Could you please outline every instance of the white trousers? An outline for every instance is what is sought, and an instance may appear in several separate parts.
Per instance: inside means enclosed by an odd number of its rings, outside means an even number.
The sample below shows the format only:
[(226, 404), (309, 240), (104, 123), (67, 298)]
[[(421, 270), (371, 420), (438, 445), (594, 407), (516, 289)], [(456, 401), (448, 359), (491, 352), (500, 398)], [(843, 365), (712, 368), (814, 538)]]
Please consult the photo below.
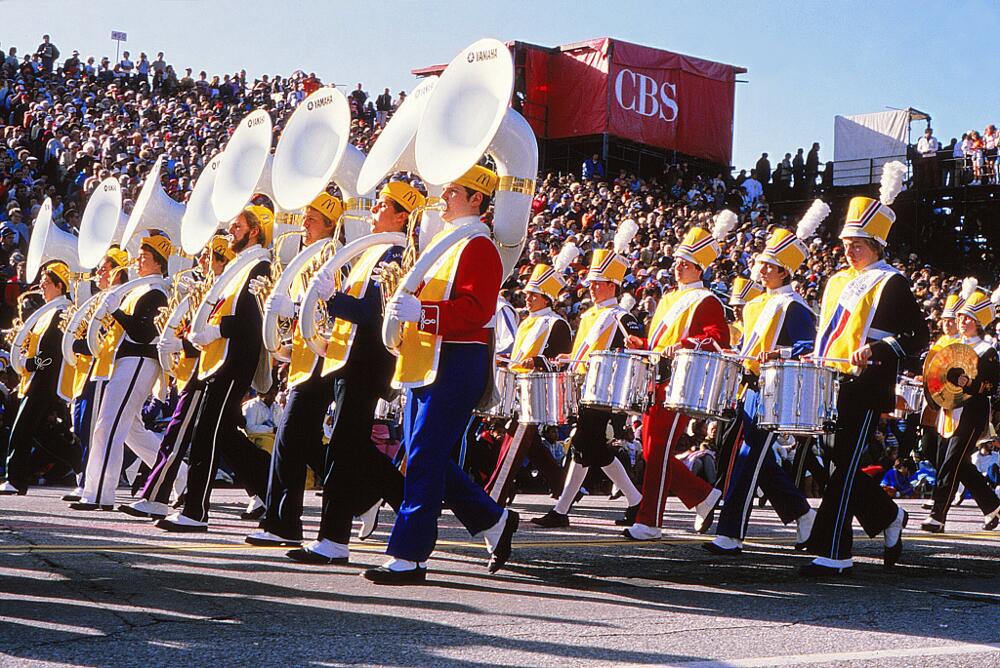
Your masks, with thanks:
[(124, 456), (125, 442), (148, 467), (155, 464), (161, 436), (144, 428), (141, 415), (142, 406), (150, 396), (160, 368), (156, 361), (150, 358), (126, 357), (116, 361), (112, 376), (104, 385), (94, 429), (86, 469), (83, 502), (113, 505)]

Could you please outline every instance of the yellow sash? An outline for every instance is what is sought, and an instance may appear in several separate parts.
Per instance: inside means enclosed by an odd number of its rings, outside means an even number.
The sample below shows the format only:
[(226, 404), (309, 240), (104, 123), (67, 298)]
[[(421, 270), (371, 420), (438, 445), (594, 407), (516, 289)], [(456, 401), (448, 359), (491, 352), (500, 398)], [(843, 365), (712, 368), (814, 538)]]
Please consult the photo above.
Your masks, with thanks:
[[(883, 289), (889, 279), (897, 272), (882, 261), (859, 272), (850, 269), (842, 270), (829, 279), (823, 297), (815, 350), (815, 356), (846, 359), (865, 343)], [(857, 374), (861, 370), (846, 362), (825, 362), (824, 364), (845, 373)]]
[(690, 287), (677, 289), (666, 294), (661, 299), (650, 322), (648, 338), (650, 350), (661, 352), (666, 348), (679, 342), (688, 335), (691, 321), (698, 306), (704, 299), (715, 298), (711, 291), (701, 287)]
[(513, 347), (510, 356), (510, 370), (517, 372), (528, 372), (533, 369), (525, 365), (525, 361), (541, 355), (544, 350), (555, 324), (563, 319), (550, 312), (540, 316), (529, 314), (520, 324), (516, 332)]
[[(113, 372), (116, 354), (124, 337), (124, 330), (117, 321), (112, 319), (112, 323), (110, 327), (104, 334), (100, 341), (92, 376), (96, 380), (106, 380), (110, 378)], [(133, 314), (136, 305), (139, 299), (154, 287), (146, 284), (132, 289), (123, 299), (120, 306), (120, 310), (129, 315)]]
[[(315, 367), (318, 357), (306, 344), (301, 335), (299, 324), (296, 320), (292, 333), (291, 356), (289, 367), (288, 385), (294, 387), (310, 377)], [(298, 273), (289, 292), (289, 296), (293, 302), (300, 302), (307, 287), (303, 287), (302, 273), (307, 270), (311, 263), (306, 263)], [(324, 239), (315, 243), (325, 243)]]
[[(340, 369), (346, 364), (357, 330), (357, 325), (341, 318), (335, 318), (333, 324), (333, 329), (330, 339), (327, 343), (326, 354), (321, 374), (326, 376)], [(372, 272), (390, 245), (378, 245), (365, 250), (352, 267), (346, 279), (347, 287), (346, 294), (357, 299), (364, 299)]]
[[(394, 388), (427, 386), (435, 381), (438, 368), (441, 346), (444, 337), (419, 330), (417, 323), (408, 322), (403, 324), (402, 339), (392, 382)], [(424, 283), (417, 296), (422, 301), (444, 301), (450, 296), (462, 251), (473, 236), (452, 245), (432, 266)]]
[[(53, 308), (47, 312), (41, 315), (34, 324), (25, 341), (26, 351), (24, 356), (25, 360), (33, 358), (38, 354), (40, 343), (42, 338), (56, 316), (61, 314), (62, 310), (57, 308)], [(71, 400), (72, 384), (74, 377), (72, 366), (63, 361), (60, 370), (57, 386), (57, 394), (66, 401)], [(22, 398), (27, 394), (35, 374), (26, 370), (22, 374), (18, 389), (19, 394)]]
[(94, 363), (94, 358), (88, 355), (76, 354), (76, 365), (73, 370), (73, 376), (70, 400), (74, 400), (80, 397), (85, 387)]
[[(237, 301), (252, 272), (259, 262), (251, 262), (240, 273), (235, 276), (225, 288), (223, 297), (208, 319), (208, 324), (219, 325), (223, 317), (233, 315), (235, 311)], [(199, 357), (198, 377), (203, 380), (213, 375), (225, 363), (229, 347), (229, 338), (222, 337), (212, 342), (204, 349)], [(246, 360), (246, 364), (257, 364), (257, 360)]]
[[(743, 317), (744, 335), (740, 355), (755, 358), (761, 353), (774, 351), (788, 307), (796, 299), (795, 294), (788, 292), (764, 293), (753, 299), (744, 306)], [(760, 374), (759, 364), (756, 359), (743, 360), (744, 368), (755, 376)]]
[[(575, 337), (571, 353), (572, 361), (585, 361), (592, 352), (607, 350), (610, 345), (619, 324), (619, 319), (625, 312), (615, 304), (607, 306), (595, 305), (588, 309), (581, 317), (579, 328)], [(575, 373), (583, 376), (586, 372), (586, 365), (578, 364), (573, 366)]]

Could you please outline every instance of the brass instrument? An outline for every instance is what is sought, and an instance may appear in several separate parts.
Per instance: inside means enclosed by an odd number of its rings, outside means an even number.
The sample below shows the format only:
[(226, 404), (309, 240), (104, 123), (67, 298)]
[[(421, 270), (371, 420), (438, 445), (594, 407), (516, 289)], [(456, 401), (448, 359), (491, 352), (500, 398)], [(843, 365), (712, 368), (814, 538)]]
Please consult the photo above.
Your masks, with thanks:
[(281, 262), (281, 252), (286, 241), (293, 237), (305, 237), (305, 229), (298, 229), (289, 231), (281, 234), (275, 239), (272, 245), (272, 258), (269, 277), (259, 277), (250, 282), (249, 289), (255, 298), (262, 316), (265, 311), (264, 304), (271, 293), (275, 285), (280, 278), (284, 268)]
[(10, 328), (3, 330), (3, 338), (8, 349), (12, 347), (19, 331), (23, 328), (25, 321), (29, 315), (25, 313), (25, 306), (26, 302), (30, 297), (43, 295), (42, 289), (32, 289), (20, 294), (17, 299), (17, 315), (13, 321)]
[(382, 262), (372, 272), (373, 279), (380, 285), (382, 304), (382, 311), (384, 315), (388, 301), (395, 295), (404, 276), (408, 273), (415, 263), (420, 251), (419, 244), (419, 225), (425, 211), (443, 211), (444, 207), (443, 201), (437, 197), (428, 197), (424, 206), (415, 208), (408, 217), (406, 232), (407, 242), (401, 258), (401, 262)]
[[(961, 343), (954, 343), (947, 346), (925, 360), (923, 372), (925, 390), (932, 400), (941, 408), (950, 409), (961, 407), (973, 396), (965, 391), (965, 387), (972, 383), (977, 378), (979, 357), (971, 346)], [(965, 383), (960, 383), (964, 377)]]
[[(192, 275), (190, 280), (182, 280), (180, 276), (175, 277), (173, 288), (169, 297), (167, 306), (162, 307), (155, 321), (161, 338), (170, 337), (183, 338), (188, 332), (196, 310), (201, 303), (212, 284), (214, 277), (210, 274), (205, 278), (197, 278), (193, 274), (197, 271), (193, 268), (180, 273)], [(167, 375), (175, 377), (183, 357), (183, 352), (172, 352), (166, 358), (162, 351), (158, 351), (161, 366)]]

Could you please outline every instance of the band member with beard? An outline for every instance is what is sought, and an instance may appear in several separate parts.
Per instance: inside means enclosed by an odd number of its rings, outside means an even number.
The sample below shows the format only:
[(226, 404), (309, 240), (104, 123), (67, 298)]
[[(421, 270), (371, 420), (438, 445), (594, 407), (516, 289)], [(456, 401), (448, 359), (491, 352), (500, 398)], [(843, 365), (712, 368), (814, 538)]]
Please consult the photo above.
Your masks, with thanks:
[[(416, 296), (400, 291), (387, 303), (387, 315), (404, 324), (392, 386), (407, 389), (403, 428), (407, 462), (403, 500), (386, 549), (391, 559), (381, 567), (364, 572), (366, 578), (378, 584), (419, 584), (426, 579), (426, 563), (436, 543), (438, 519), (444, 502), (472, 534), (483, 538), (490, 553), (489, 572), (500, 570), (510, 556), (512, 537), (518, 526), (518, 514), (501, 508), (456, 465), (451, 456), (476, 405), (487, 390), (493, 365), (488, 326), (495, 313), (503, 271), (499, 251), (484, 229), (451, 245), (431, 268)], [(460, 178), (446, 185), (442, 192), (444, 229), (436, 241), (463, 226), (479, 227), (499, 182), (497, 174), (476, 165)]]
[[(270, 374), (269, 362), (263, 349), (261, 311), (248, 286), (253, 279), (270, 275), (270, 263), (266, 256), (241, 262), (242, 269), (228, 280), (205, 328), (188, 333), (188, 340), (201, 351), (198, 366), (198, 378), (205, 382), (204, 395), (197, 414), (190, 448), (188, 486), (183, 510), (158, 521), (157, 527), (172, 532), (207, 532), (211, 490), (215, 480), (219, 455), (224, 456), (250, 495), (262, 499), (266, 494), (269, 454), (254, 445), (238, 427), (242, 422), (241, 401), (255, 379)], [(229, 224), (230, 248), (237, 255), (231, 262), (240, 264), (240, 256), (271, 245), (274, 219), (270, 210), (260, 206), (248, 206)]]
[(21, 400), (11, 431), (6, 469), (7, 480), (0, 487), (0, 495), (25, 495), (34, 479), (30, 461), (34, 441), (42, 423), (53, 409), (66, 399), (67, 386), (73, 379), (72, 368), (64, 363), (61, 344), (62, 334), (59, 325), (61, 313), (70, 303), (66, 296), (68, 291), (70, 271), (66, 264), (57, 261), (48, 263), (42, 270), (39, 285), (47, 307), (46, 312), (35, 321), (24, 342), (24, 368), (18, 390)]

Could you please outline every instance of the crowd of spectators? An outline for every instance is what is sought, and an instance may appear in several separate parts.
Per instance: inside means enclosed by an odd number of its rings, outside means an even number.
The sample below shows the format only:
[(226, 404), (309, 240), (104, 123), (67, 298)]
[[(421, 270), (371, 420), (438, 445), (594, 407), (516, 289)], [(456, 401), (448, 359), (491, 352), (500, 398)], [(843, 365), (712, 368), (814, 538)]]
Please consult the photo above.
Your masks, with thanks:
[[(126, 50), (118, 63), (82, 56), (75, 50), (62, 61), (60, 51), (46, 35), (36, 50), (19, 57), (17, 47), (9, 47), (0, 72), (0, 280), (7, 281), (0, 327), (10, 325), (16, 293), (24, 287), (23, 263), (32, 224), (45, 197), (52, 198), (54, 219), (65, 229), (77, 227), (88, 198), (99, 181), (113, 175), (119, 179), (128, 211), (151, 165), (160, 154), (166, 155), (164, 189), (175, 199), (185, 202), (204, 164), (223, 147), (240, 119), (250, 110), (263, 107), (271, 112), (277, 137), (296, 104), (323, 83), (315, 74), (265, 75), (250, 81), (245, 71), (210, 76), (185, 67), (181, 76), (161, 51), (151, 61), (144, 52), (135, 59)], [(769, 199), (802, 198), (804, 211), (817, 185), (829, 185), (830, 163), (821, 171), (818, 143), (805, 154), (803, 148), (772, 165), (767, 154), (734, 178), (725, 173), (705, 173), (685, 163), (671, 165), (655, 178), (641, 178), (624, 170), (611, 175), (596, 154), (583, 163), (581, 173), (540, 173), (532, 210), (524, 259), (503, 290), (515, 308), (524, 308), (523, 287), (534, 263), (551, 260), (565, 242), (575, 242), (584, 252), (555, 308), (574, 325), (591, 302), (583, 280), (588, 252), (609, 243), (620, 220), (634, 218), (640, 228), (627, 255), (631, 266), (623, 288), (628, 300), (634, 300), (634, 315), (647, 323), (661, 294), (673, 287), (672, 252), (691, 224), (711, 225), (711, 218), (724, 207), (739, 213), (739, 222), (717, 263), (705, 274), (708, 286), (726, 296), (735, 277), (749, 275), (753, 258), (775, 225), (795, 226), (795, 219), (771, 213)], [(825, 278), (845, 263), (835, 237), (839, 221), (830, 221), (810, 246), (811, 254), (793, 284), (812, 307), (817, 309)], [(366, 152), (406, 93), (393, 96), (387, 87), (372, 99), (359, 82), (348, 94), (353, 116), (351, 141)], [(908, 275), (930, 321), (935, 321), (947, 293), (956, 289), (958, 278), (938, 272), (911, 253), (889, 258)], [(635, 424), (630, 436), (621, 436), (624, 455), (636, 466), (637, 433), (641, 425)], [(708, 476), (711, 469), (703, 454), (690, 454), (689, 460)], [(565, 450), (553, 438), (553, 452)]]

